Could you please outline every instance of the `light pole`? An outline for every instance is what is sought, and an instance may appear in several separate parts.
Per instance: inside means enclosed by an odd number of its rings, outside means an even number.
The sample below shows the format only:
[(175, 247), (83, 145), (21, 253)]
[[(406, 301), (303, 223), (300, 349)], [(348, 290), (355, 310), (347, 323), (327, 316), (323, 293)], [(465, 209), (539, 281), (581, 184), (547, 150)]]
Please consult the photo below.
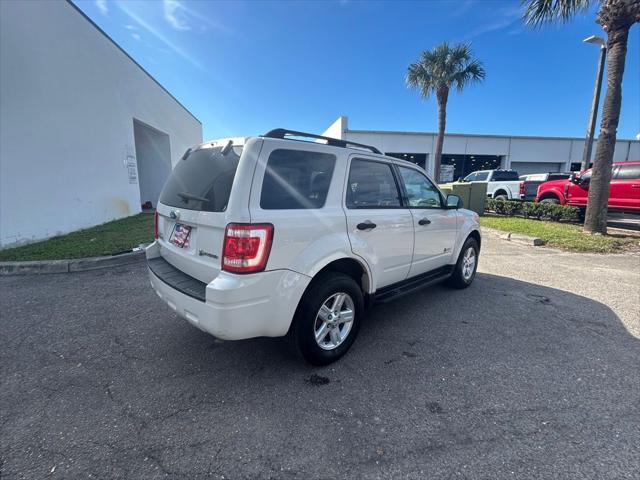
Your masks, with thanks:
[(584, 42), (593, 44), (600, 45), (600, 53), (597, 73), (592, 102), (583, 157), (581, 167), (581, 171), (586, 170), (589, 166), (590, 162), (598, 108), (604, 69), (606, 53), (606, 43), (603, 38), (595, 35), (593, 35), (583, 40)]

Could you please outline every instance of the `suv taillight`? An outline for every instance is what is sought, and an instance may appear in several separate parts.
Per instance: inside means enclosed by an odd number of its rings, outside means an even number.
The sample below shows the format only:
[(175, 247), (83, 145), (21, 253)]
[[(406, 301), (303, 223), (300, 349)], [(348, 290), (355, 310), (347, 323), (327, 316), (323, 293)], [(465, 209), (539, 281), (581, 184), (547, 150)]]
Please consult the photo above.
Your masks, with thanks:
[(158, 213), (156, 209), (154, 212), (154, 238), (157, 240), (159, 236), (158, 233)]
[(225, 232), (223, 247), (221, 268), (226, 271), (236, 273), (245, 273), (258, 272), (265, 269), (271, 247), (273, 236), (273, 225), (269, 224), (236, 224), (232, 223), (227, 225)]
[(520, 182), (519, 185), (519, 193), (521, 194), (525, 194), (525, 184), (524, 182)]

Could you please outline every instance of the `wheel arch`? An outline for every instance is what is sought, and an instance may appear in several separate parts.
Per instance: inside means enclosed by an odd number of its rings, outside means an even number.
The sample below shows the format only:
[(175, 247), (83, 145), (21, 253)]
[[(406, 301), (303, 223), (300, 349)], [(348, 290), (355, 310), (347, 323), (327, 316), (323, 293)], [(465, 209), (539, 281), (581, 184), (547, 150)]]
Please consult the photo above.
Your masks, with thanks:
[(358, 283), (364, 294), (369, 293), (372, 287), (371, 275), (368, 266), (362, 262), (352, 257), (342, 257), (333, 259), (320, 268), (314, 269), (318, 271), (314, 274), (311, 282), (320, 275), (329, 271), (335, 271), (343, 273), (353, 278)]
[(558, 200), (562, 205), (563, 203), (563, 198), (556, 191), (552, 190), (548, 190), (541, 194), (538, 200), (539, 201), (541, 201), (547, 199), (554, 199)]
[(481, 247), (481, 236), (478, 230), (473, 230), (468, 234), (467, 238), (473, 238), (477, 242), (479, 250)]

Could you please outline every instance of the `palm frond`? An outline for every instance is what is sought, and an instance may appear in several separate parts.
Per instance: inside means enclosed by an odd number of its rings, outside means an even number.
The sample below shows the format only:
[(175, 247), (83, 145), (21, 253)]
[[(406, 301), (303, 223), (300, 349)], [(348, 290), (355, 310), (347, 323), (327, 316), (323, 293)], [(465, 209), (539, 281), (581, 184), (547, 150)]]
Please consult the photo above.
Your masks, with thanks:
[(520, 0), (525, 7), (525, 11), (523, 15), (524, 22), (529, 25), (536, 27), (546, 23), (557, 21), (565, 23), (578, 13), (587, 10), (595, 3), (598, 3), (602, 0)]
[(470, 43), (465, 43), (452, 46), (445, 42), (436, 46), (431, 50), (426, 50), (421, 53), (419, 60), (408, 67), (406, 77), (407, 87), (418, 90), (423, 98), (427, 98), (432, 94), (443, 88), (449, 89), (453, 85), (460, 91), (468, 84), (481, 81), (485, 76), (485, 72), (481, 62), (473, 57)]

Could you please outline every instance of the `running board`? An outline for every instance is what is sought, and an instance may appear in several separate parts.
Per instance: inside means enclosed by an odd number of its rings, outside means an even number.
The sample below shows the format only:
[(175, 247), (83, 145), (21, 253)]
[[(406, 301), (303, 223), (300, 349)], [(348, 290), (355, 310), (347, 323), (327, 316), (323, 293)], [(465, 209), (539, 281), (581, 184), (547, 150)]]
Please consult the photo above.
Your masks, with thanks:
[(399, 297), (434, 284), (440, 282), (449, 278), (453, 271), (454, 265), (448, 265), (396, 283), (380, 289), (374, 294), (373, 303), (385, 303), (394, 300)]

